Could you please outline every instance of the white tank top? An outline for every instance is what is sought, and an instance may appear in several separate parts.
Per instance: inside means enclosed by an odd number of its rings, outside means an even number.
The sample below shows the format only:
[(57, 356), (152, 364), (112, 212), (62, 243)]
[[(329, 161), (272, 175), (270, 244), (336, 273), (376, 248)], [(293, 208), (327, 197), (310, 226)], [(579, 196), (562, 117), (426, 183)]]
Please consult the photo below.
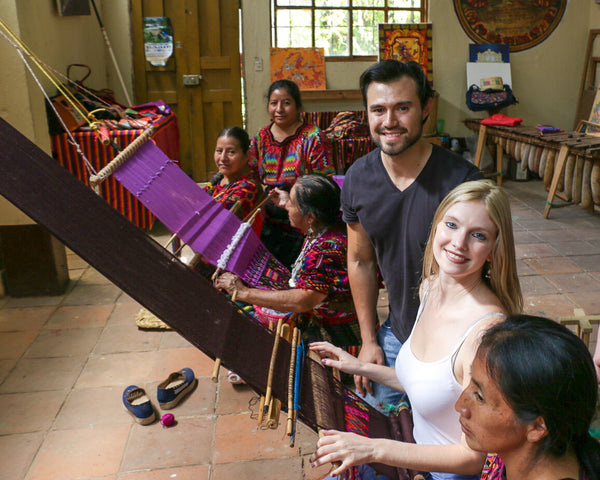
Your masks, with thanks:
[(454, 376), (453, 367), (455, 357), (464, 341), (475, 326), (481, 321), (494, 316), (506, 317), (503, 313), (497, 312), (487, 314), (478, 319), (468, 328), (451, 353), (443, 358), (433, 362), (424, 362), (417, 359), (412, 352), (411, 345), (413, 332), (421, 314), (427, 298), (428, 290), (419, 307), (416, 320), (410, 335), (401, 348), (396, 360), (395, 367), (397, 377), (404, 388), (411, 404), (414, 426), (414, 437), (417, 444), (456, 444), (460, 442), (461, 436), (461, 428), (459, 422), (459, 414), (454, 410), (454, 405), (462, 391), (462, 385), (458, 383)]

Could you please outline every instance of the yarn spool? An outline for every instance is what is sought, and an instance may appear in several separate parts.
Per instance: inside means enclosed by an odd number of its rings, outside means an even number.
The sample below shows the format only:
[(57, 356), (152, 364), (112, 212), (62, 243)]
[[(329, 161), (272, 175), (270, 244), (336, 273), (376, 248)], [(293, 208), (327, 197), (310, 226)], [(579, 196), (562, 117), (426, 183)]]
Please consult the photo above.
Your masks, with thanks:
[(591, 176), (591, 187), (593, 203), (600, 206), (600, 159), (595, 159), (592, 167)]
[(584, 160), (581, 156), (577, 156), (576, 158), (572, 186), (572, 201), (577, 204), (581, 202), (581, 192), (583, 172), (583, 168)]
[(175, 419), (174, 415), (170, 413), (166, 413), (161, 417), (160, 422), (163, 427), (169, 427), (175, 424)]
[(593, 207), (592, 193), (591, 186), (591, 180), (592, 162), (588, 159), (584, 160), (584, 165), (582, 177), (582, 190), (581, 205), (585, 208), (589, 209)]
[(570, 154), (567, 158), (565, 165), (564, 190), (563, 193), (568, 202), (572, 200), (572, 192), (573, 178), (575, 163), (575, 156)]
[(552, 182), (554, 171), (555, 160), (557, 151), (553, 149), (549, 149), (548, 155), (546, 161), (546, 167), (544, 171), (543, 178), (544, 184), (547, 191), (550, 187)]

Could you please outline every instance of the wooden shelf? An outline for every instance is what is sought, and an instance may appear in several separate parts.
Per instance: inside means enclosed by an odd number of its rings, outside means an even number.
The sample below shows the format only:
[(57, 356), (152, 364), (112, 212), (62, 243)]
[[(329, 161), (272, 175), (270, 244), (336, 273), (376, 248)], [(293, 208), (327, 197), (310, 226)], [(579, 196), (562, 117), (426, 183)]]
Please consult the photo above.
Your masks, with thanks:
[(360, 89), (338, 90), (307, 90), (301, 91), (301, 94), (303, 101), (308, 100), (351, 100), (362, 99), (362, 95)]

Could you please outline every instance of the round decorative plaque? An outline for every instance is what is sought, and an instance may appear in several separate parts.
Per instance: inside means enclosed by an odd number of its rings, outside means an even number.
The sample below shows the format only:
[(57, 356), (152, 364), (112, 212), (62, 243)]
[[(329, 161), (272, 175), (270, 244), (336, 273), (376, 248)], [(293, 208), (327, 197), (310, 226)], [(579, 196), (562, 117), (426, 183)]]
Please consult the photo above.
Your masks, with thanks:
[(508, 44), (511, 52), (522, 51), (537, 45), (547, 38), (558, 25), (565, 11), (567, 0), (454, 0), (454, 7), (462, 27), (466, 33), (475, 43)]

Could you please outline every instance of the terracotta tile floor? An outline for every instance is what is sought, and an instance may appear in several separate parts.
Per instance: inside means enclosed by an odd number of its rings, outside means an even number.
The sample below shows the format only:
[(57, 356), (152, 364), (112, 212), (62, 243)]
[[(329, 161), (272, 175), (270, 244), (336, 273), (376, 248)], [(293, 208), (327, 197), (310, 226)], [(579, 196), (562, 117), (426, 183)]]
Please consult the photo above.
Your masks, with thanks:
[[(246, 387), (233, 387), (222, 373), (218, 383), (211, 382), (212, 361), (173, 331), (151, 332), (138, 330), (133, 319), (141, 307), (71, 252), (69, 256), (71, 285), (63, 297), (0, 298), (0, 480), (73, 480), (77, 479), (144, 480), (314, 479), (326, 472), (312, 470), (307, 460), (314, 447), (317, 435), (300, 425), (295, 447), (290, 449), (282, 428), (267, 431), (256, 426), (256, 395)], [(600, 213), (590, 214), (576, 205), (552, 209), (550, 220), (540, 218), (546, 201), (542, 181), (504, 183), (511, 196), (518, 259), (526, 312), (555, 318), (572, 314), (574, 308), (583, 308), (589, 314), (600, 314)], [(157, 422), (146, 427), (134, 423), (121, 404), (122, 390), (131, 383), (146, 388), (156, 407), (156, 385), (171, 372), (186, 366), (194, 368), (199, 386), (173, 411), (178, 424), (166, 430)], [(384, 314), (387, 296), (382, 292), (380, 314)]]

